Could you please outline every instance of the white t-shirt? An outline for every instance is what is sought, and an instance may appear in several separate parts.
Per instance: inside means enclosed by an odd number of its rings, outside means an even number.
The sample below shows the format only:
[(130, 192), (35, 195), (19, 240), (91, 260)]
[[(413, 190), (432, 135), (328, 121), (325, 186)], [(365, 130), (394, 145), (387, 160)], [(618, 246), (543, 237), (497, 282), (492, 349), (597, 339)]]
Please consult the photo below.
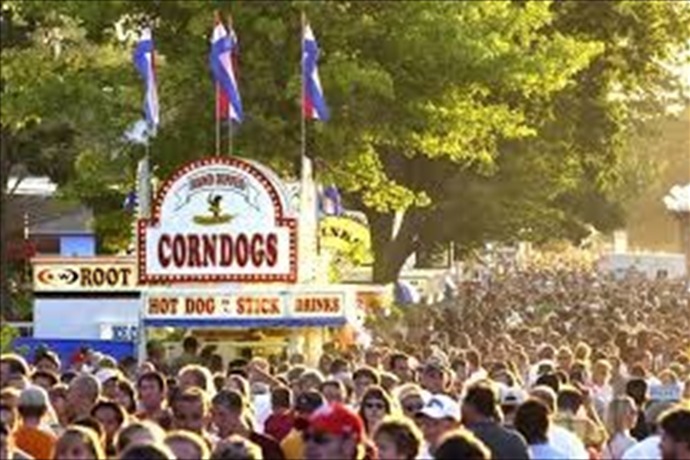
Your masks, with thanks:
[(552, 424), (548, 433), (548, 443), (556, 449), (566, 454), (568, 458), (576, 460), (589, 460), (589, 455), (583, 443), (576, 434), (558, 425)]
[(617, 460), (621, 459), (626, 451), (638, 442), (633, 437), (626, 433), (617, 433), (614, 437), (605, 444), (602, 453), (602, 460)]
[(263, 394), (258, 394), (253, 396), (253, 403), (256, 426), (253, 428), (258, 432), (262, 434), (264, 433), (264, 426), (266, 421), (272, 412), (271, 397), (270, 393)]
[(657, 435), (653, 435), (639, 442), (625, 451), (623, 455), (623, 460), (661, 460), (661, 452), (660, 447), (661, 437)]

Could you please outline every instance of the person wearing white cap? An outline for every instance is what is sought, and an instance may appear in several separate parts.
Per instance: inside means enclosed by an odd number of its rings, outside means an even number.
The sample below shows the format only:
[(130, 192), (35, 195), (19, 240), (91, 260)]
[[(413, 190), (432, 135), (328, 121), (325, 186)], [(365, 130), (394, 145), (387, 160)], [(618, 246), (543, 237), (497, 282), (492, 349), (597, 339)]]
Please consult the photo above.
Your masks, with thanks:
[(101, 385), (102, 395), (109, 399), (115, 400), (117, 395), (117, 387), (118, 379), (123, 377), (121, 372), (119, 370), (111, 368), (104, 368), (97, 371), (94, 375)]
[(449, 396), (442, 394), (431, 395), (431, 397), (424, 406), (417, 414), (417, 421), (424, 435), (425, 444), (422, 447), (422, 452), (419, 459), (432, 458), (433, 451), (437, 448), (440, 441), (445, 434), (459, 427), (460, 417), (460, 407), (459, 403)]

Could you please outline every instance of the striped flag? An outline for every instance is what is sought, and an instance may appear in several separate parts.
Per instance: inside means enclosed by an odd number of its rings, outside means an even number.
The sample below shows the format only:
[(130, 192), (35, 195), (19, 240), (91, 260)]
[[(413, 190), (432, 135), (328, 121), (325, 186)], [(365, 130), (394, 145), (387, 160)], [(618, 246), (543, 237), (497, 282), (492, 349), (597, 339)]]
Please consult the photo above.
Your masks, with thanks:
[[(219, 91), (217, 102), (221, 117), (225, 112), (233, 120), (237, 122), (242, 122), (243, 118), (243, 112), (241, 100), (237, 82), (235, 64), (233, 61), (233, 55), (236, 51), (237, 47), (237, 39), (235, 34), (231, 27), (229, 33), (218, 18), (213, 31), (211, 42), (211, 50), (209, 58), (210, 65), (215, 83), (218, 85)], [(227, 112), (224, 111), (227, 106)]]
[(145, 90), (143, 109), (144, 115), (148, 126), (154, 133), (159, 123), (159, 108), (157, 88), (156, 83), (155, 56), (155, 50), (150, 27), (147, 27), (142, 30), (140, 37), (133, 54), (133, 61), (136, 68), (144, 82)]
[(318, 46), (312, 30), (308, 22), (304, 21), (303, 31), (302, 54), (302, 67), (303, 99), (302, 103), (303, 111), (303, 116), (308, 119), (327, 121), (329, 117), (328, 107), (326, 105), (318, 73), (317, 63), (319, 54)]

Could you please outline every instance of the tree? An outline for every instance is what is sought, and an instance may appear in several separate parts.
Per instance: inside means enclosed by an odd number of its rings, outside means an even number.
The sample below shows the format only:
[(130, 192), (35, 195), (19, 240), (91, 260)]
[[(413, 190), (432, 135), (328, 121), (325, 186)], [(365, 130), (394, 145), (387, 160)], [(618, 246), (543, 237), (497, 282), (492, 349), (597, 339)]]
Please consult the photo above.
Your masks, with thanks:
[[(0, 77), (2, 105), (0, 123), (1, 143), (0, 220), (3, 238), (7, 242), (9, 223), (19, 217), (10, 215), (13, 196), (22, 179), (28, 175), (46, 175), (59, 184), (66, 184), (75, 173), (77, 154), (88, 147), (106, 150), (111, 146), (126, 112), (129, 87), (112, 84), (121, 81), (121, 64), (127, 60), (127, 50), (119, 49), (88, 34), (79, 18), (67, 14), (72, 4), (6, 1), (2, 5), (1, 29), (2, 39), (2, 67)], [(3, 243), (0, 252), (0, 262), (2, 266), (2, 304), (10, 307), (7, 254)], [(6, 189), (11, 174), (18, 176), (13, 190)]]
[[(627, 150), (624, 140), (639, 127), (640, 121), (662, 113), (668, 103), (683, 96), (678, 87), (678, 80), (662, 63), (671, 63), (688, 42), (690, 36), (688, 10), (685, 5), (642, 2), (557, 2), (551, 7), (555, 19), (549, 26), (568, 36), (601, 43), (604, 49), (563, 88), (550, 99), (528, 99), (526, 114), (538, 135), (498, 143), (494, 175), (483, 175), (471, 170), (459, 171), (434, 182), (434, 206), (421, 211), (427, 216), (422, 228), (401, 234), (397, 245), (385, 238), (387, 250), (410, 249), (415, 238), (418, 242), (455, 241), (463, 245), (475, 245), (488, 239), (509, 240), (520, 238), (540, 241), (547, 237), (568, 236), (576, 241), (586, 235), (588, 225), (595, 225), (599, 230), (606, 231), (619, 227), (624, 219), (625, 195), (631, 192), (624, 161)], [(427, 178), (431, 169), (420, 170), (419, 163), (407, 166), (407, 175), (398, 179), (409, 184), (410, 174)], [(402, 254), (397, 257), (389, 274), (396, 273), (396, 265), (407, 256)], [(410, 220), (419, 219), (419, 211), (410, 214)]]
[[(358, 2), (248, 2), (216, 6), (232, 14), (240, 43), (240, 86), (247, 120), (236, 129), (233, 153), (265, 162), (284, 176), (293, 176), (300, 151), (299, 108), (300, 10), (305, 10), (321, 44), (320, 74), (333, 117), (328, 124), (308, 124), (308, 153), (317, 159), (320, 180), (336, 182), (369, 218), (375, 255), (375, 281), (394, 281), (403, 262), (421, 241), (458, 241), (469, 244), (491, 237), (508, 239), (531, 229), (536, 240), (550, 234), (576, 234), (583, 224), (612, 214), (606, 211), (588, 215), (590, 210), (605, 210), (615, 189), (621, 131), (631, 114), (644, 112), (629, 100), (631, 94), (655, 93), (668, 79), (647, 60), (666, 59), (686, 35), (682, 22), (664, 9), (666, 4), (637, 7), (638, 2), (581, 3), (517, 2), (414, 3)], [(40, 119), (64, 123), (74, 132), (65, 190), (95, 208), (97, 226), (109, 251), (124, 246), (132, 222), (121, 213), (122, 196), (133, 185), (135, 164), (145, 150), (122, 139), (122, 132), (138, 119), (142, 88), (129, 61), (133, 41), (120, 40), (117, 26), (134, 36), (142, 18), (154, 24), (162, 121), (158, 135), (148, 141), (157, 176), (164, 178), (183, 163), (214, 152), (214, 91), (206, 64), (213, 16), (210, 4), (184, 1), (83, 3), (67, 1), (51, 3), (11, 3), (31, 31), (49, 29), (75, 38), (62, 42), (62, 57), (33, 35), (2, 52), (12, 71), (3, 70), (3, 78), (21, 86), (35, 79), (22, 65), (35, 60), (55, 75), (25, 102), (3, 107), (2, 127), (44, 111), (44, 98), (54, 110)], [(399, 234), (392, 240), (393, 210), (408, 209)], [(629, 99), (608, 100), (614, 89)], [(19, 90), (14, 98), (28, 97)]]

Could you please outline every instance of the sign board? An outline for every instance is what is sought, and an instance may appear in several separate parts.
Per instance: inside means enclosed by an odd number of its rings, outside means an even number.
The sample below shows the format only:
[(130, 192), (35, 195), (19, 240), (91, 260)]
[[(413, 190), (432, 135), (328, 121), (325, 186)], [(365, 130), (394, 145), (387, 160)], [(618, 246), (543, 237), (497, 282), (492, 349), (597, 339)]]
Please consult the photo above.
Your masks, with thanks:
[(141, 219), (138, 224), (138, 264), (139, 282), (143, 284), (172, 283), (244, 282), (297, 282), (297, 224), (284, 186), (274, 177), (269, 177), (264, 168), (248, 161), (233, 157), (212, 157), (193, 162), (179, 169), (161, 188), (153, 205), (151, 219)]
[(168, 294), (161, 292), (146, 296), (144, 319), (164, 319), (195, 320), (199, 319), (224, 321), (231, 320), (337, 318), (345, 318), (345, 301), (343, 293), (278, 293), (260, 293), (256, 292), (231, 294), (174, 293)]
[(356, 258), (355, 262), (362, 265), (368, 265), (373, 263), (373, 256), (371, 250), (370, 232), (368, 227), (362, 223), (356, 220), (346, 216), (328, 216), (321, 219), (319, 223), (319, 243), (320, 247), (347, 254), (353, 254)]
[(33, 270), (33, 289), (35, 293), (48, 292), (138, 292), (136, 264), (134, 258), (97, 258), (86, 258), (68, 257), (66, 258), (37, 258), (32, 260)]

